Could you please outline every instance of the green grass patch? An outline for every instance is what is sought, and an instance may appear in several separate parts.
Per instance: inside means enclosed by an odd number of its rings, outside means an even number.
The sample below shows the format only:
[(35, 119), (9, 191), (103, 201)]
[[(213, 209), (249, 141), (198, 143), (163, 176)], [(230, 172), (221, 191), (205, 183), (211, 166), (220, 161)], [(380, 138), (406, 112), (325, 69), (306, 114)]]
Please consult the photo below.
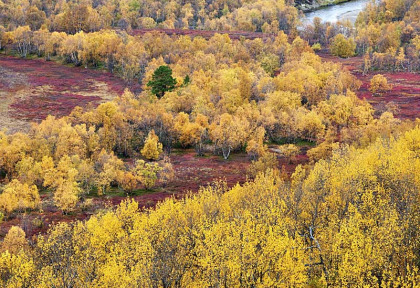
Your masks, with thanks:
[(302, 139), (300, 139), (298, 140), (294, 143), (297, 146), (303, 147), (306, 146), (314, 147), (316, 146), (316, 142), (306, 140)]
[(116, 197), (120, 197), (131, 196), (129, 197), (138, 196), (154, 193), (161, 192), (163, 191), (162, 188), (142, 189), (138, 189), (128, 194), (122, 189), (117, 187), (114, 187), (104, 194), (107, 196)]
[(171, 154), (176, 155), (183, 155), (189, 153), (187, 152), (191, 152), (192, 151), (188, 149), (178, 148), (174, 148), (171, 150)]
[(316, 146), (316, 142), (307, 140), (299, 138), (297, 139), (281, 138), (277, 140), (275, 140), (267, 143), (265, 144), (272, 145), (270, 144), (280, 145), (289, 144), (293, 144), (297, 146), (302, 147), (307, 146), (312, 147)]

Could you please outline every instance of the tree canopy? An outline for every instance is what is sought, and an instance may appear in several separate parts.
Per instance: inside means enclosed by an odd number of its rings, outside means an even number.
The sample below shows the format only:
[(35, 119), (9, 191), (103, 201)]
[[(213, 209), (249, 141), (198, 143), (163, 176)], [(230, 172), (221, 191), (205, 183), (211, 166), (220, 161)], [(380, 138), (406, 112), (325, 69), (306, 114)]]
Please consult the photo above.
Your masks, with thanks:
[(148, 87), (151, 87), (151, 92), (157, 96), (158, 98), (162, 98), (167, 91), (172, 91), (177, 83), (176, 78), (175, 80), (172, 76), (172, 70), (169, 66), (162, 65), (155, 70), (152, 76), (152, 78), (147, 84)]

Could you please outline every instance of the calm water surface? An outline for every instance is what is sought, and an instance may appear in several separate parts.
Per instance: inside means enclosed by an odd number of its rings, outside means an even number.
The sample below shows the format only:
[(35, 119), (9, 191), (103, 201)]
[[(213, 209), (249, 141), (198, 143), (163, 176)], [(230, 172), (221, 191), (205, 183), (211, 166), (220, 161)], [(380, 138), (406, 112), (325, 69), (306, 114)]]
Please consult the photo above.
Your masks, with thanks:
[(303, 24), (308, 23), (312, 23), (313, 18), (317, 17), (321, 18), (323, 22), (335, 22), (339, 20), (344, 20), (349, 19), (353, 24), (357, 17), (358, 13), (362, 11), (365, 6), (370, 0), (352, 0), (354, 1), (347, 2), (332, 6), (330, 6), (311, 12), (306, 13), (306, 18), (302, 20)]

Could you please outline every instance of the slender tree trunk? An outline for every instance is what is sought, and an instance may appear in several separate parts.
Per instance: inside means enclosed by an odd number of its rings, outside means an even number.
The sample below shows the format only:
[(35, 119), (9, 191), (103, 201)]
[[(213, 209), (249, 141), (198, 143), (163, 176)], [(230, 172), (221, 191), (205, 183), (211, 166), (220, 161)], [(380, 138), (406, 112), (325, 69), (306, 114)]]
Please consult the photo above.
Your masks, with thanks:
[(224, 146), (223, 148), (222, 146), (222, 151), (224, 159), (227, 160), (229, 157), (231, 150), (230, 146)]

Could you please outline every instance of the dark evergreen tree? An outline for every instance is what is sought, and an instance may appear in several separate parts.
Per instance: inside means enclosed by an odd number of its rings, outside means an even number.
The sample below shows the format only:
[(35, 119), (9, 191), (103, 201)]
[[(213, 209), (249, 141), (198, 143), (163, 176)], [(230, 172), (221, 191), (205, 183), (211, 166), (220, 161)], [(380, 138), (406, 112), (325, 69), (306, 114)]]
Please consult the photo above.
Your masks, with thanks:
[(177, 82), (175, 81), (177, 80), (172, 77), (172, 70), (170, 67), (166, 66), (163, 65), (156, 69), (152, 77), (152, 80), (147, 83), (147, 86), (152, 88), (151, 89), (152, 93), (156, 95), (159, 98), (163, 97), (165, 93), (165, 92), (170, 91), (174, 89)]

